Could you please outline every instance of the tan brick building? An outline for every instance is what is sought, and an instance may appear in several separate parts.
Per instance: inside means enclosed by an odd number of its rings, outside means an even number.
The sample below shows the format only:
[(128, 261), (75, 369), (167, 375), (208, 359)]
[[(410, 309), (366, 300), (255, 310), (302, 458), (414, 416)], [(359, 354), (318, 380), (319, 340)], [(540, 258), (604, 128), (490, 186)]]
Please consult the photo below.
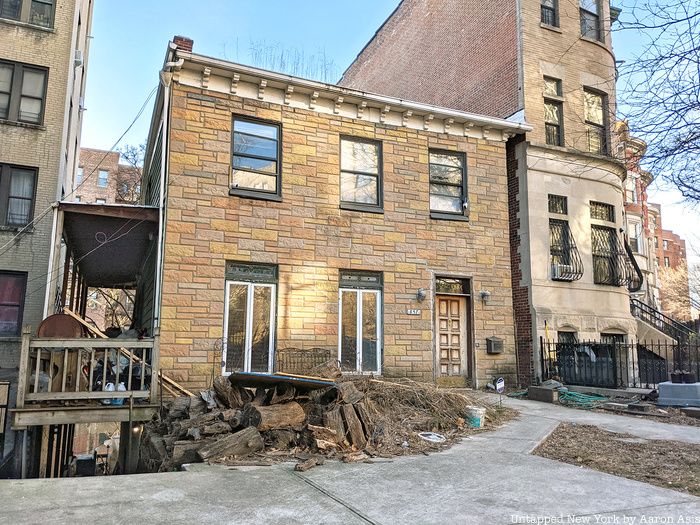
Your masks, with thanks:
[(403, 0), (343, 75), (341, 86), (402, 96), (412, 93), (414, 99), (467, 111), (475, 110), (530, 123), (534, 130), (508, 141), (512, 271), (520, 372), (524, 381), (543, 377), (538, 339), (617, 341), (635, 337), (637, 322), (630, 313), (630, 291), (640, 286), (640, 275), (624, 246), (623, 182), (627, 171), (616, 158), (610, 128), (615, 112), (615, 61), (609, 29), (617, 14), (607, 0), (560, 1), (556, 0), (500, 0), (487, 6), (470, 0)]
[[(8, 378), (13, 382), (12, 406), (19, 355), (21, 326), (26, 323), (35, 329), (49, 309), (45, 294), (48, 279), (53, 211), (50, 205), (69, 192), (79, 140), (92, 9), (92, 0), (56, 0), (52, 2), (33, 2), (29, 0), (3, 2), (0, 14), (0, 300), (3, 304), (0, 320), (0, 378)], [(5, 440), (5, 453), (9, 453), (15, 443), (9, 434)]]
[(206, 385), (214, 374), (235, 370), (272, 371), (276, 352), (291, 347), (313, 352), (319, 347), (340, 360), (346, 370), (433, 380), (444, 375), (479, 386), (499, 374), (514, 380), (515, 362), (508, 233), (505, 142), (511, 135), (529, 129), (526, 125), (322, 84), (193, 54), (190, 41), (176, 37), (179, 47), (171, 43), (146, 154), (144, 202), (158, 203), (161, 180), (165, 206), (161, 299), (154, 314), (160, 327), (162, 371), (192, 388)]

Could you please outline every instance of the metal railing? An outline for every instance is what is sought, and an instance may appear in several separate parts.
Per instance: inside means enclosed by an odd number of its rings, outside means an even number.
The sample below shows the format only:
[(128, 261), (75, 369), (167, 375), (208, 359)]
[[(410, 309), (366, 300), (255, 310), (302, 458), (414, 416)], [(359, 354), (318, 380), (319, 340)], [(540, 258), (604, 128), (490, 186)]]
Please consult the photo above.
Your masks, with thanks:
[(594, 341), (570, 343), (562, 343), (541, 339), (540, 343), (543, 380), (554, 379), (566, 384), (595, 387), (616, 388), (657, 388), (659, 383), (671, 380), (671, 373), (682, 372), (693, 374), (696, 379), (700, 376), (700, 344), (670, 344), (662, 342), (647, 342), (625, 343)]
[(573, 236), (569, 227), (568, 221), (557, 219), (550, 219), (550, 259), (552, 272), (551, 276), (553, 280), (568, 281), (574, 281), (580, 279), (583, 275), (583, 264)]
[(26, 403), (46, 403), (72, 401), (89, 403), (99, 399), (105, 404), (119, 405), (127, 398), (156, 401), (158, 373), (158, 337), (144, 339), (32, 338), (27, 328), (23, 332), (16, 408), (24, 408)]
[(651, 306), (635, 298), (630, 298), (630, 307), (632, 315), (660, 331), (678, 342), (684, 342), (689, 340), (693, 337), (694, 333), (691, 329), (672, 318), (667, 316)]

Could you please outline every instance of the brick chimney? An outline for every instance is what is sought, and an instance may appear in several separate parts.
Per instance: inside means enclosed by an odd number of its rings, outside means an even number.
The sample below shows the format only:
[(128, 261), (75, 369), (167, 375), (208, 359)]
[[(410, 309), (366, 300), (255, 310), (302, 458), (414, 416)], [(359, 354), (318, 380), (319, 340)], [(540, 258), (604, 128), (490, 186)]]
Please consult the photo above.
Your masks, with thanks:
[(187, 52), (192, 52), (194, 41), (191, 39), (183, 36), (177, 35), (173, 37), (173, 43), (180, 49)]

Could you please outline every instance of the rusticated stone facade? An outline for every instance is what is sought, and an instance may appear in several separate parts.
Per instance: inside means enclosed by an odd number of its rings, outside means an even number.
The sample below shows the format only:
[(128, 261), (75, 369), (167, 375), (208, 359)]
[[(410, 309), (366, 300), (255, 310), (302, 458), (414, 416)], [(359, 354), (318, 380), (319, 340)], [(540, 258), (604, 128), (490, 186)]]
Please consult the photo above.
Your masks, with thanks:
[[(339, 270), (371, 270), (383, 273), (383, 374), (436, 380), (434, 301), (435, 276), (467, 278), (471, 282), (470, 357), (468, 379), (482, 385), (497, 374), (515, 380), (515, 362), (508, 219), (505, 141), (483, 138), (416, 129), (297, 107), (195, 86), (202, 80), (184, 69), (172, 82), (172, 94), (161, 319), (161, 364), (163, 373), (193, 389), (207, 385), (222, 370), (219, 353), (224, 327), (226, 261), (277, 264), (276, 348), (328, 348), (338, 352)], [(251, 199), (229, 194), (232, 115), (264, 119), (281, 125), (281, 202)], [(339, 209), (339, 163), (341, 135), (378, 140), (382, 144), (383, 213), (373, 213)], [(430, 217), (428, 148), (465, 152), (471, 213), (469, 221), (441, 220)], [(504, 339), (504, 353), (487, 356), (485, 339), (493, 335)], [(428, 293), (422, 302), (415, 297), (421, 287)], [(487, 301), (481, 300), (480, 291), (491, 292)]]

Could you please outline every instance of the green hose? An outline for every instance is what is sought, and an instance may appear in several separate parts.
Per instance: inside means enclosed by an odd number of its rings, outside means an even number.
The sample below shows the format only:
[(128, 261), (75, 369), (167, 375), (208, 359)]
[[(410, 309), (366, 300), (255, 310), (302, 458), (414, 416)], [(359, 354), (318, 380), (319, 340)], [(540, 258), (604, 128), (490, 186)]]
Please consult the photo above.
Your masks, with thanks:
[(598, 404), (608, 399), (604, 396), (593, 394), (586, 394), (570, 391), (559, 391), (559, 400), (560, 404), (571, 407), (589, 410), (597, 407)]

